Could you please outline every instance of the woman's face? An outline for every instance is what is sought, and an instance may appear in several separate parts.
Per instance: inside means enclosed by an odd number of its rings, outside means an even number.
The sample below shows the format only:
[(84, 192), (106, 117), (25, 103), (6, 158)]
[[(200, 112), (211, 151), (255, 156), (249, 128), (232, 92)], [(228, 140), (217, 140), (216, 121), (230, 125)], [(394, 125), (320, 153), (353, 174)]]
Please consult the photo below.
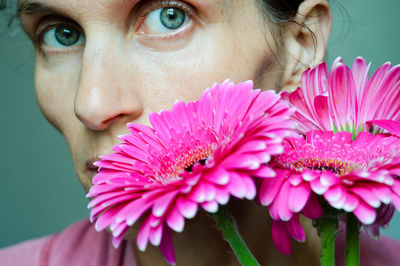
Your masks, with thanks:
[(270, 74), (265, 78), (266, 71), (280, 73), (273, 63), (274, 43), (264, 19), (254, 1), (215, 0), (160, 1), (116, 0), (27, 0), (20, 3), (21, 19), (23, 26), (35, 45), (36, 55), (35, 88), (40, 107), (46, 117), (65, 137), (68, 143), (78, 177), (87, 190), (96, 169), (90, 164), (101, 155), (111, 153), (111, 147), (119, 141), (116, 136), (127, 133), (126, 122), (149, 124), (148, 113), (170, 108), (176, 100), (192, 101), (199, 98), (205, 88), (229, 78), (236, 82), (253, 79), (258, 87), (273, 89), (280, 81), (280, 74)]

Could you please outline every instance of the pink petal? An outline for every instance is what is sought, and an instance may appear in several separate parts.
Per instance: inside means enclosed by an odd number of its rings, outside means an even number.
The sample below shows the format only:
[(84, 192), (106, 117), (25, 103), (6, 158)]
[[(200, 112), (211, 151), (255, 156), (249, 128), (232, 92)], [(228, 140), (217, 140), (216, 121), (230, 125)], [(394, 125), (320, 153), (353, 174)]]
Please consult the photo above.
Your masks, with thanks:
[(185, 222), (184, 217), (180, 214), (176, 208), (173, 208), (168, 215), (166, 219), (166, 221), (169, 227), (175, 231), (178, 232), (182, 232), (184, 228)]
[(258, 169), (256, 170), (251, 172), (251, 175), (258, 178), (268, 178), (275, 177), (276, 175), (275, 171), (269, 167), (264, 165), (263, 165)]
[(322, 130), (330, 130), (331, 128), (331, 122), (329, 114), (328, 101), (328, 96), (318, 95), (314, 100), (314, 104), (316, 113), (316, 117), (320, 125)]
[(311, 219), (317, 219), (321, 217), (324, 213), (318, 199), (316, 195), (312, 193), (310, 196), (308, 201), (306, 205), (302, 211), (303, 215)]
[(291, 254), (292, 250), (291, 238), (286, 228), (285, 222), (281, 221), (277, 221), (273, 220), (272, 223), (272, 239), (275, 246), (280, 252), (287, 255)]
[(217, 189), (216, 192), (216, 200), (219, 204), (224, 205), (227, 203), (228, 203), (230, 195), (229, 195), (228, 191), (227, 191), (224, 189)]
[(149, 235), (151, 227), (149, 223), (149, 218), (147, 218), (142, 224), (138, 232), (136, 240), (137, 244), (138, 247), (140, 251), (145, 251), (146, 249), (149, 238)]
[(379, 82), (378, 86), (375, 90), (377, 94), (379, 102), (377, 103), (379, 107), (376, 111), (373, 118), (372, 116), (370, 119), (386, 119), (397, 120), (400, 106), (399, 99), (400, 96), (398, 88), (400, 87), (400, 66), (396, 65), (389, 70), (386, 74), (384, 78)]
[(155, 228), (152, 227), (149, 234), (149, 239), (151, 243), (155, 246), (159, 246), (161, 242), (163, 231), (163, 225), (160, 224), (160, 225)]
[(112, 245), (115, 247), (113, 248), (118, 248), (123, 240), (123, 238), (125, 233), (128, 229), (128, 226), (127, 229), (117, 237), (113, 237), (112, 240)]
[(253, 200), (255, 198), (256, 194), (257, 193), (255, 184), (253, 179), (249, 177), (245, 176), (242, 179), (244, 183), (245, 187), (245, 198), (249, 200)]
[(156, 199), (152, 208), (152, 212), (154, 216), (159, 217), (163, 216), (168, 207), (172, 204), (174, 204), (172, 202), (175, 198), (177, 194), (177, 192), (176, 191), (172, 191), (160, 197), (157, 200)]
[(111, 208), (105, 212), (100, 216), (97, 219), (95, 226), (96, 231), (101, 231), (103, 230), (114, 222), (116, 214), (120, 213), (119, 212), (123, 207), (123, 205), (119, 205), (121, 206), (118, 206)]
[(177, 207), (179, 211), (184, 217), (189, 219), (194, 217), (196, 215), (198, 208), (198, 207), (197, 203), (196, 203), (191, 200), (181, 197), (177, 199), (176, 204)]
[(311, 192), (311, 190), (307, 183), (296, 187), (290, 186), (289, 190), (289, 194), (287, 199), (288, 201), (288, 206), (291, 211), (295, 212), (299, 212), (303, 209), (307, 202)]
[(391, 187), (394, 193), (398, 195), (399, 197), (400, 195), (400, 179), (396, 179), (392, 187)]
[(342, 192), (341, 196), (338, 200), (334, 201), (329, 201), (329, 204), (333, 207), (337, 209), (343, 209), (343, 207), (346, 202), (347, 196), (349, 195), (346, 190), (343, 189)]
[(395, 121), (391, 120), (370, 120), (372, 121), (368, 121), (368, 122), (376, 125), (386, 130), (390, 133), (392, 134), (400, 137), (400, 122)]
[(139, 199), (134, 201), (123, 208), (116, 217), (116, 222), (119, 223), (125, 220), (126, 220), (126, 223), (130, 226), (134, 224), (140, 217), (143, 213), (149, 209), (152, 203), (153, 202), (148, 202), (146, 198), (141, 198)]
[(328, 187), (338, 184), (340, 181), (340, 179), (335, 176), (332, 172), (328, 171), (323, 171), (320, 177), (320, 181), (323, 186), (327, 186)]
[(215, 201), (208, 201), (210, 202), (205, 202), (201, 203), (201, 207), (205, 210), (210, 213), (216, 213), (218, 210), (218, 206), (219, 206), (217, 202)]
[(260, 201), (262, 205), (266, 206), (270, 205), (275, 198), (277, 194), (280, 190), (282, 185), (284, 182), (284, 180), (280, 178), (276, 178), (272, 179), (265, 179), (261, 186), (259, 193), (260, 197)]
[(259, 168), (260, 166), (260, 162), (257, 157), (251, 154), (247, 155), (243, 155), (231, 156), (225, 159), (225, 160), (220, 164), (229, 169), (255, 170)]
[(400, 196), (399, 196), (395, 194), (393, 194), (392, 197), (392, 203), (399, 212), (400, 210)]
[(375, 209), (366, 204), (361, 201), (360, 202), (353, 212), (360, 222), (367, 225), (371, 224), (375, 221), (376, 217), (376, 213)]
[[(302, 176), (305, 181), (313, 181), (319, 177), (320, 176), (317, 172), (311, 171), (313, 170), (304, 169), (303, 173), (302, 171)], [(318, 184), (320, 184), (320, 180), (318, 180)]]
[(357, 99), (360, 104), (362, 99), (363, 93), (364, 91), (369, 78), (368, 73), (370, 66), (362, 57), (357, 57), (354, 61), (351, 68), (351, 71), (353, 75), (356, 88), (357, 92)]
[(340, 200), (343, 196), (345, 192), (343, 188), (339, 185), (338, 185), (331, 188), (329, 188), (327, 192), (324, 193), (324, 195), (325, 199), (329, 202), (334, 202)]
[(206, 174), (204, 178), (209, 181), (219, 185), (226, 185), (229, 181), (229, 173), (224, 169), (220, 167), (219, 167), (210, 173)]
[(129, 227), (125, 222), (121, 222), (123, 223), (117, 225), (117, 226), (112, 229), (112, 233), (113, 237), (118, 237), (122, 235), (122, 233), (126, 232), (126, 231)]
[(315, 179), (310, 182), (311, 188), (315, 193), (319, 195), (323, 195), (327, 191), (329, 187), (325, 186), (321, 184), (320, 179)]
[(334, 122), (338, 129), (345, 129), (348, 123), (351, 127), (355, 123), (356, 117), (355, 109), (357, 111), (357, 94), (356, 89), (350, 69), (342, 63), (338, 63), (331, 71), (330, 76), (329, 93), (328, 104), (331, 115), (334, 119)]
[(301, 184), (303, 180), (303, 177), (299, 174), (292, 174), (288, 179), (291, 185), (293, 186), (297, 186)]
[(167, 227), (166, 229), (165, 227), (160, 245), (160, 250), (166, 260), (169, 264), (174, 265), (176, 264), (176, 259), (173, 244), (173, 238), (172, 231)]
[(230, 171), (230, 181), (227, 185), (227, 190), (234, 196), (238, 198), (244, 198), (246, 193), (245, 187), (244, 183), (242, 179), (239, 175), (232, 171)]
[(375, 194), (371, 188), (367, 186), (366, 187), (358, 186), (357, 187), (353, 187), (349, 189), (349, 190), (362, 199), (373, 208), (378, 208), (381, 204), (380, 200), (379, 199)]
[(205, 201), (206, 195), (206, 191), (203, 183), (199, 183), (190, 193), (190, 199), (194, 201), (194, 202), (201, 203)]
[(349, 193), (347, 193), (345, 201), (343, 205), (343, 210), (345, 210), (347, 212), (353, 212), (358, 205), (359, 203), (359, 198)]
[(215, 199), (216, 191), (215, 186), (208, 183), (204, 182), (205, 197), (205, 201), (213, 201)]
[(389, 63), (385, 63), (385, 64), (378, 68), (369, 81), (365, 88), (360, 106), (360, 122), (362, 122), (374, 119), (375, 113), (379, 105), (376, 105), (376, 101), (381, 97), (378, 96), (382, 93), (382, 89), (380, 85), (391, 68), (393, 66)]
[(392, 198), (392, 193), (389, 187), (385, 186), (380, 186), (374, 185), (372, 188), (372, 190), (374, 193), (379, 199), (379, 200), (385, 204), (389, 204), (391, 202)]
[[(285, 182), (282, 186), (281, 190), (278, 194), (276, 198), (274, 203), (270, 206), (270, 210), (271, 216), (275, 219), (277, 218), (276, 213), (278, 213), (280, 219), (284, 221), (287, 221), (291, 219), (293, 215), (293, 212), (289, 209), (287, 199), (289, 195), (290, 184), (289, 182)], [(274, 214), (273, 216), (271, 215)]]
[(304, 242), (306, 239), (305, 233), (301, 225), (299, 218), (300, 215), (296, 214), (297, 215), (294, 215), (292, 219), (286, 223), (286, 228), (287, 228), (290, 235), (296, 240), (300, 242)]

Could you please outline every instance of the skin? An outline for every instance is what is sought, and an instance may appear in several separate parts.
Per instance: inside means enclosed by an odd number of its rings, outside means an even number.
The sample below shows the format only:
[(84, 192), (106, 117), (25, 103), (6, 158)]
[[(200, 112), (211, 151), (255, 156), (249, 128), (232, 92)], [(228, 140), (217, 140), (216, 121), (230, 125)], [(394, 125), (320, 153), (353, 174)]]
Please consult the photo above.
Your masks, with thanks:
[[(168, 33), (155, 31), (146, 19), (149, 12), (166, 5), (155, 7), (139, 0), (36, 0), (40, 7), (29, 11), (25, 7), (35, 1), (20, 1), (20, 17), (23, 27), (35, 46), (36, 56), (35, 85), (37, 98), (43, 114), (64, 136), (69, 146), (77, 175), (84, 188), (88, 191), (96, 169), (90, 164), (103, 154), (109, 154), (112, 146), (119, 142), (117, 136), (128, 132), (125, 125), (129, 122), (148, 124), (148, 114), (170, 108), (176, 100), (192, 101), (198, 99), (204, 90), (216, 81), (221, 82), (228, 78), (236, 82), (252, 79), (256, 87), (266, 89), (293, 89), (300, 84), (301, 73), (308, 66), (312, 66), (323, 60), (331, 23), (330, 10), (326, 0), (307, 0), (302, 3), (295, 20), (308, 26), (315, 33), (316, 47), (311, 33), (303, 27), (293, 23), (278, 26), (267, 21), (253, 0), (204, 0), (172, 1), (167, 6), (177, 2), (190, 18), (182, 28)], [(272, 246), (267, 210), (252, 203), (232, 203), (242, 235), (261, 263), (287, 265), (300, 264), (307, 265), (318, 264), (318, 240), (310, 226), (306, 225), (308, 241), (304, 244), (294, 245), (293, 256), (283, 256)], [(201, 212), (196, 218), (187, 222), (184, 233), (176, 234), (174, 238), (178, 265), (237, 265), (236, 260), (208, 217)], [(85, 34), (85, 42), (69, 47), (56, 47), (42, 40), (46, 33), (60, 23), (74, 26)], [(159, 250), (149, 245), (145, 253), (137, 252), (137, 257), (140, 265), (165, 265)], [(135, 226), (127, 237), (134, 238)]]

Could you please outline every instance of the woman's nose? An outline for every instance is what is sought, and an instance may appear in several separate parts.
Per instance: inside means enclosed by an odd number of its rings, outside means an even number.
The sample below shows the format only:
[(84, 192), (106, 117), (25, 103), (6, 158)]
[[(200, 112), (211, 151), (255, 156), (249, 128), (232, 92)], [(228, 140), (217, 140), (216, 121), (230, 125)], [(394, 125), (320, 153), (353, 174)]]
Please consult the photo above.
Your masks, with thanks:
[(123, 58), (119, 48), (109, 44), (99, 43), (93, 43), (92, 48), (87, 42), (83, 56), (78, 89), (75, 98), (75, 104), (74, 108), (77, 118), (82, 121), (85, 125), (93, 130), (100, 131), (105, 130), (113, 124), (118, 122), (125, 123), (134, 120), (142, 114), (143, 110), (143, 106), (133, 79), (135, 73), (130, 73), (129, 70), (134, 68), (131, 66), (127, 66), (127, 58)]

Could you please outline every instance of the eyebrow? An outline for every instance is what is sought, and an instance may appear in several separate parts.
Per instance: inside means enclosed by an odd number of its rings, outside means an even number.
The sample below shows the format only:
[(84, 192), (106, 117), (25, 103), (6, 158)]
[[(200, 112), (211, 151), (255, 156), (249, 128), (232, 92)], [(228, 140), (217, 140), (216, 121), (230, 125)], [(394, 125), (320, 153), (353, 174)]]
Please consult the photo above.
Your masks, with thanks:
[(44, 4), (37, 2), (26, 0), (21, 0), (18, 5), (17, 14), (18, 17), (20, 18), (24, 16), (30, 15), (49, 14), (47, 13), (59, 14), (60, 12)]

